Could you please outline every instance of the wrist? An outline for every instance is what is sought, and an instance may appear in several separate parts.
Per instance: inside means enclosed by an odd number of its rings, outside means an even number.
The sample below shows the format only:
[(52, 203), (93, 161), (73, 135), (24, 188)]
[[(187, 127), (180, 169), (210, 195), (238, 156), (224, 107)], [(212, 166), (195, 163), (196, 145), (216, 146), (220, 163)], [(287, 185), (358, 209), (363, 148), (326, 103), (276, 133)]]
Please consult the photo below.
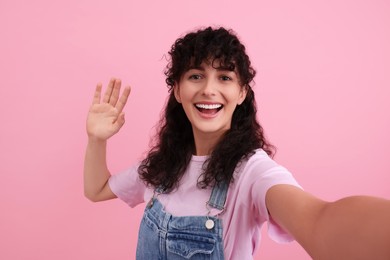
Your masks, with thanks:
[(88, 136), (88, 144), (91, 145), (103, 145), (105, 146), (107, 142), (107, 140), (106, 139), (102, 139), (94, 136)]

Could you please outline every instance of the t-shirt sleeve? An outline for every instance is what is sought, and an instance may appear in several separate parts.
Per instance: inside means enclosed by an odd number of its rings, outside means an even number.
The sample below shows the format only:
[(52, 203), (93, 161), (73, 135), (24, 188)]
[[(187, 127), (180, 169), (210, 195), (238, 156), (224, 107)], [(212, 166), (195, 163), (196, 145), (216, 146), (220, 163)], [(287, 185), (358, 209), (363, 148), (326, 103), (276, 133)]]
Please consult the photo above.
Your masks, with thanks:
[(277, 165), (273, 167), (260, 174), (260, 178), (257, 179), (253, 186), (252, 193), (253, 198), (255, 198), (255, 207), (257, 212), (259, 212), (259, 218), (263, 221), (267, 221), (268, 225), (268, 236), (276, 242), (281, 243), (285, 243), (293, 241), (294, 239), (291, 235), (276, 223), (269, 214), (266, 205), (265, 197), (268, 190), (275, 185), (281, 184), (285, 184), (292, 185), (297, 187), (302, 188), (297, 182), (290, 172), (285, 168), (281, 166)]
[(143, 202), (144, 202), (144, 196), (146, 187), (144, 183), (140, 179), (137, 170), (139, 165), (136, 165), (128, 169), (117, 174), (111, 176), (109, 180), (109, 185), (112, 191), (116, 196), (127, 204), (131, 207), (134, 207)]

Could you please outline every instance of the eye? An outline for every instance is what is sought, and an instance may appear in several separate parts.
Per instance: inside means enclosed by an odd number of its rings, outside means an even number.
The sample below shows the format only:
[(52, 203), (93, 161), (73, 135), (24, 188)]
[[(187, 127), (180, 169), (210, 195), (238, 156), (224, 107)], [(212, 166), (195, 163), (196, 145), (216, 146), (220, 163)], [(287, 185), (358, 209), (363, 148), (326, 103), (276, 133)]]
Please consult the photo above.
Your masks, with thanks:
[(220, 76), (220, 79), (223, 81), (230, 81), (233, 79), (230, 77), (225, 75), (221, 75), (223, 76)]
[(197, 74), (193, 74), (188, 77), (188, 78), (192, 80), (200, 80), (202, 78), (201, 75)]

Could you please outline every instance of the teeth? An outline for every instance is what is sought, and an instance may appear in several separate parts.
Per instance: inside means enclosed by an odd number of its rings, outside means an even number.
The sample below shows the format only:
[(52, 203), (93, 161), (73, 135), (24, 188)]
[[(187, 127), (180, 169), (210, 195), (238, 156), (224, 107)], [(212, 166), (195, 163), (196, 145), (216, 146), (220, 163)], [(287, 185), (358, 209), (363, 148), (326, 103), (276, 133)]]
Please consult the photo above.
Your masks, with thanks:
[(220, 104), (196, 104), (196, 107), (204, 109), (217, 109), (223, 106)]

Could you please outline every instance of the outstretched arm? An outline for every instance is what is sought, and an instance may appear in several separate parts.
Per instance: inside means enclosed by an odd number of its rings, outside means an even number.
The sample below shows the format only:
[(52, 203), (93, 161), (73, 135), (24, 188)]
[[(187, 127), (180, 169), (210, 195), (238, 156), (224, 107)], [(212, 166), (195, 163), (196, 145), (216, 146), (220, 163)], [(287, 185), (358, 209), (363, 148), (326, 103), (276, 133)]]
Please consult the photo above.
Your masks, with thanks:
[(121, 82), (119, 79), (112, 78), (101, 101), (101, 95), (102, 85), (98, 84), (96, 88), (92, 104), (87, 117), (87, 126), (88, 142), (86, 150), (84, 165), (84, 192), (86, 197), (92, 201), (100, 201), (114, 198), (116, 197), (109, 187), (108, 182), (110, 175), (106, 161), (106, 150), (107, 140), (112, 136), (118, 132), (125, 122), (124, 115), (122, 111), (127, 101), (130, 91), (130, 87), (126, 87), (120, 96)]
[(285, 229), (290, 232), (309, 254), (314, 259), (326, 260), (363, 259), (387, 260), (390, 259), (390, 200), (366, 196), (357, 196), (349, 197), (333, 202), (325, 202), (293, 186), (287, 185), (276, 185), (270, 189), (267, 193), (266, 199), (267, 207), (273, 219)]

